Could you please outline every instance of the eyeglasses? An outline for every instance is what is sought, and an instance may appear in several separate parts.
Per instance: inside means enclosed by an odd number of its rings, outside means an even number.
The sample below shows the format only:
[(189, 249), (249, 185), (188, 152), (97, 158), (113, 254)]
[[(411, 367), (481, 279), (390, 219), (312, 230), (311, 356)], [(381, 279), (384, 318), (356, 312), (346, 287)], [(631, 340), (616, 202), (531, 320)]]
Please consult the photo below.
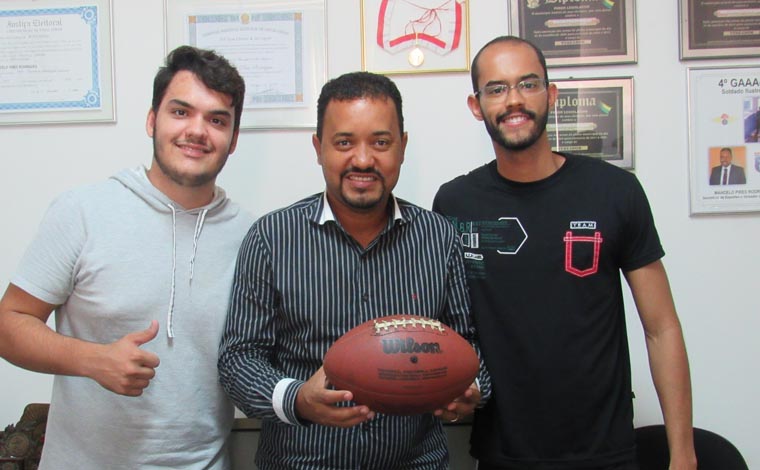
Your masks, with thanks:
[(548, 83), (546, 80), (539, 78), (530, 78), (521, 81), (514, 85), (502, 84), (498, 84), (488, 85), (479, 90), (474, 93), (476, 97), (483, 98), (484, 100), (493, 101), (506, 97), (512, 89), (516, 89), (521, 96), (530, 96), (538, 94), (546, 90)]

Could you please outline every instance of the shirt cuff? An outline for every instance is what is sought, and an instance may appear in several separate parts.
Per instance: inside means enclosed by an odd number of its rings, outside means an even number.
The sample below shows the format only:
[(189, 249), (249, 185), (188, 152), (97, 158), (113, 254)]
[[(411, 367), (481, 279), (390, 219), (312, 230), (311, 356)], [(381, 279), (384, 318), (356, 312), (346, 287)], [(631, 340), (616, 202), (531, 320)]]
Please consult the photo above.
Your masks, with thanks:
[(273, 392), (272, 401), (273, 408), (275, 413), (280, 420), (288, 424), (296, 424), (289, 420), (286, 414), (284, 404), (289, 386), (291, 383), (295, 382), (295, 379), (287, 378), (279, 381), (276, 385)]
[(273, 409), (277, 417), (283, 422), (287, 424), (299, 426), (308, 425), (304, 421), (299, 418), (296, 411), (295, 405), (297, 394), (304, 382), (297, 379), (287, 378), (279, 381), (274, 388), (272, 398), (272, 403)]

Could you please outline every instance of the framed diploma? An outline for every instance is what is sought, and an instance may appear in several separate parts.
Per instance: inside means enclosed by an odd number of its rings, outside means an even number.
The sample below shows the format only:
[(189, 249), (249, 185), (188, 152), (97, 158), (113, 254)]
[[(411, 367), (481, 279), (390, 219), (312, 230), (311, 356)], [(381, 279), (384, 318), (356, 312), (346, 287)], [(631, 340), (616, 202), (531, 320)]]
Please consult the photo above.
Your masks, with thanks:
[(680, 59), (693, 59), (739, 57), (760, 57), (760, 0), (680, 0)]
[(111, 122), (115, 121), (112, 53), (111, 0), (38, 0), (33, 2), (27, 1), (3, 1), (0, 8), (0, 125), (93, 122)]
[(362, 69), (376, 73), (391, 74), (437, 72), (456, 72), (469, 70), (469, 33), (467, 0), (361, 0)]
[(732, 212), (760, 212), (760, 67), (748, 67), (728, 68), (691, 68), (687, 69), (688, 79), (689, 153), (690, 187), (690, 210), (692, 214)]
[(554, 108), (548, 115), (547, 131), (553, 150), (557, 151), (582, 154), (602, 159), (622, 168), (633, 169), (634, 120), (633, 115), (633, 79), (629, 77), (613, 78), (551, 81), (558, 87), (559, 93)]
[(510, 0), (511, 26), (513, 34), (534, 43), (544, 53), (548, 66), (569, 66), (620, 63), (636, 63), (636, 52), (634, 0), (585, 0), (581, 1), (519, 0)]
[(246, 83), (246, 93), (241, 121), (241, 129), (316, 128), (316, 104), (319, 92), (326, 79), (325, 2), (321, 0), (281, 0), (277, 2), (252, 0), (165, 0), (166, 53), (183, 43), (204, 49), (212, 49), (227, 58), (238, 70)]

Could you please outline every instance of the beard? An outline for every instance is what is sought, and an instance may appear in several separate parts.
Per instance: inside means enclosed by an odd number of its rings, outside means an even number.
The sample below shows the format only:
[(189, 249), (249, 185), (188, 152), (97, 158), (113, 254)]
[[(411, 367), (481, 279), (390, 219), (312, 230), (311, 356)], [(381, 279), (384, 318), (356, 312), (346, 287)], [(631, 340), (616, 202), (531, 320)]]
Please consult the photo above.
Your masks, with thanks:
[(164, 157), (160, 150), (160, 144), (155, 137), (157, 134), (155, 124), (153, 131), (154, 138), (153, 139), (154, 159), (162, 172), (166, 176), (178, 185), (186, 187), (197, 187), (202, 186), (214, 180), (222, 170), (226, 162), (229, 155), (229, 147), (225, 156), (219, 160), (214, 167), (202, 173), (186, 173), (171, 165)]
[(510, 139), (499, 129), (498, 124), (502, 119), (506, 119), (510, 113), (504, 113), (497, 116), (495, 124), (484, 118), (484, 124), (489, 135), (493, 141), (506, 150), (511, 151), (519, 151), (524, 150), (532, 146), (543, 134), (547, 126), (549, 110), (548, 101), (544, 112), (540, 114), (529, 110), (521, 110), (524, 114), (528, 115), (535, 125), (533, 129), (527, 136), (517, 139)]
[(366, 191), (361, 192), (357, 195), (351, 194), (344, 189), (341, 183), (340, 198), (347, 206), (360, 211), (366, 211), (374, 208), (383, 200), (386, 193), (386, 187), (385, 178), (378, 172), (374, 169), (366, 169), (362, 170), (355, 168), (350, 168), (342, 172), (341, 177), (342, 182), (348, 173), (361, 174), (371, 174), (375, 176), (379, 179), (382, 189), (380, 193), (376, 196)]

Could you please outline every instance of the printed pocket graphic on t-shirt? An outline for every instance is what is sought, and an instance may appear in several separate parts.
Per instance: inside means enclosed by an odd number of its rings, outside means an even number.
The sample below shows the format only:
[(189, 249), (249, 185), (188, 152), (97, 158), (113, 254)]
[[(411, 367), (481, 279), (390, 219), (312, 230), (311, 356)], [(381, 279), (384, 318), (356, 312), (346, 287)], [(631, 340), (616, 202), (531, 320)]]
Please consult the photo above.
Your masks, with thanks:
[(567, 231), (563, 239), (565, 243), (565, 271), (579, 277), (585, 277), (594, 274), (598, 271), (599, 260), (601, 244), (603, 240), (600, 232), (595, 232), (593, 236), (587, 236), (573, 235), (572, 231)]

